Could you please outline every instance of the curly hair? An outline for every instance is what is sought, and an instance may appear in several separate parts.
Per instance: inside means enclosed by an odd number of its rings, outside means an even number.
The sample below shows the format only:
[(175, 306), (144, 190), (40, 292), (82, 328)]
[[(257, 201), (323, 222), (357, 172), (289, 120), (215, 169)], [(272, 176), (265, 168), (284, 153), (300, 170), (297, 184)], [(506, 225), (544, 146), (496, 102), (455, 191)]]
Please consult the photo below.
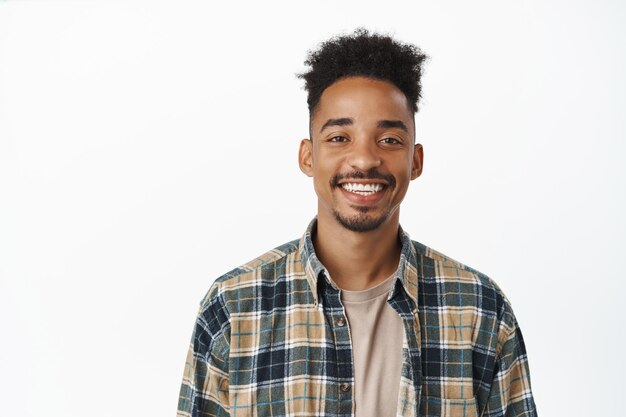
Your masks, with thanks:
[(309, 51), (304, 64), (310, 67), (308, 71), (296, 76), (305, 80), (305, 89), (308, 93), (307, 103), (310, 114), (313, 114), (324, 90), (340, 79), (352, 76), (360, 76), (387, 81), (391, 83), (404, 93), (408, 104), (413, 113), (418, 112), (418, 102), (421, 97), (421, 85), (422, 65), (427, 57), (417, 46), (398, 42), (389, 36), (370, 32), (363, 28), (357, 28), (353, 34), (334, 37), (322, 43), (317, 50)]

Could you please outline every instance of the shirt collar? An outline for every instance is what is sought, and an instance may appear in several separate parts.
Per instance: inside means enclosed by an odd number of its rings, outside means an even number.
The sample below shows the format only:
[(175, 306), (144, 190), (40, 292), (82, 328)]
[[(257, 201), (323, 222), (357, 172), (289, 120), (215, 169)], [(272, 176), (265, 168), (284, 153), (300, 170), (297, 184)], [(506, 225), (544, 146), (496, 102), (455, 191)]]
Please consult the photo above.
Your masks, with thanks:
[[(415, 248), (408, 234), (400, 227), (399, 230), (399, 235), (402, 245), (399, 264), (395, 274), (396, 283), (394, 283), (392, 294), (396, 291), (398, 280), (417, 307), (417, 256)], [(324, 272), (328, 277), (329, 273), (319, 260), (316, 255), (312, 240), (312, 234), (314, 233), (317, 223), (317, 216), (309, 224), (299, 243), (299, 251), (304, 266), (306, 277), (314, 298), (315, 307), (319, 304), (318, 295), (318, 282), (321, 272)]]

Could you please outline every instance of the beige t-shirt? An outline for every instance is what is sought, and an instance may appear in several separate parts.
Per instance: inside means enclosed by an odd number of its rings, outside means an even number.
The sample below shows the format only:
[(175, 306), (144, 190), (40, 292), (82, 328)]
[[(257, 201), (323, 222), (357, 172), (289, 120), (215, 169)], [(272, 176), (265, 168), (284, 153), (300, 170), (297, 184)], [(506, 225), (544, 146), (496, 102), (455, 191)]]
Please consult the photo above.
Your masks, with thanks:
[(393, 275), (374, 287), (361, 291), (341, 290), (341, 297), (349, 322), (354, 357), (355, 397), (355, 417), (391, 417), (396, 416), (402, 361), (402, 346), (404, 333), (402, 321), (397, 312), (387, 304), (387, 298), (395, 280)]

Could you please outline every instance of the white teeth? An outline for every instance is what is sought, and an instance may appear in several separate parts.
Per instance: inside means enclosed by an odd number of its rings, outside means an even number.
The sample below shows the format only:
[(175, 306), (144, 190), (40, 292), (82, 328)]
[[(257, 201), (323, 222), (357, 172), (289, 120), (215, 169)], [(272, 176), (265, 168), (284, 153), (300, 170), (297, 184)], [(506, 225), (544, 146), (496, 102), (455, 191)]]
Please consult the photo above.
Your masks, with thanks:
[(383, 189), (383, 185), (381, 184), (367, 183), (369, 184), (353, 183), (345, 183), (340, 185), (347, 191), (363, 195), (369, 195), (377, 192)]

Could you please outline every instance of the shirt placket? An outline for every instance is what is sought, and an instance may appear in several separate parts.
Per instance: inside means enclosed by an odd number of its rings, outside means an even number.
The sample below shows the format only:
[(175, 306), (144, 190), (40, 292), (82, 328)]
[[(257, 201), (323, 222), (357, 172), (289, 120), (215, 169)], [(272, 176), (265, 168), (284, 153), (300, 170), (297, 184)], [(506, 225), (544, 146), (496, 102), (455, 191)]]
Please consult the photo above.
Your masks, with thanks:
[(334, 288), (324, 278), (323, 290), (324, 304), (324, 312), (332, 334), (336, 357), (336, 369), (337, 377), (336, 394), (338, 415), (343, 416), (353, 416), (353, 395), (354, 390), (353, 357), (352, 346), (347, 316), (340, 298), (340, 291)]
[(422, 385), (421, 352), (419, 328), (418, 311), (415, 304), (397, 282), (392, 296), (387, 303), (396, 311), (403, 321), (403, 325), (408, 347), (408, 354), (404, 359), (410, 361), (404, 364), (410, 371), (409, 378), (412, 382), (414, 395), (414, 401), (411, 406), (413, 416), (419, 416), (419, 409), (421, 397)]

